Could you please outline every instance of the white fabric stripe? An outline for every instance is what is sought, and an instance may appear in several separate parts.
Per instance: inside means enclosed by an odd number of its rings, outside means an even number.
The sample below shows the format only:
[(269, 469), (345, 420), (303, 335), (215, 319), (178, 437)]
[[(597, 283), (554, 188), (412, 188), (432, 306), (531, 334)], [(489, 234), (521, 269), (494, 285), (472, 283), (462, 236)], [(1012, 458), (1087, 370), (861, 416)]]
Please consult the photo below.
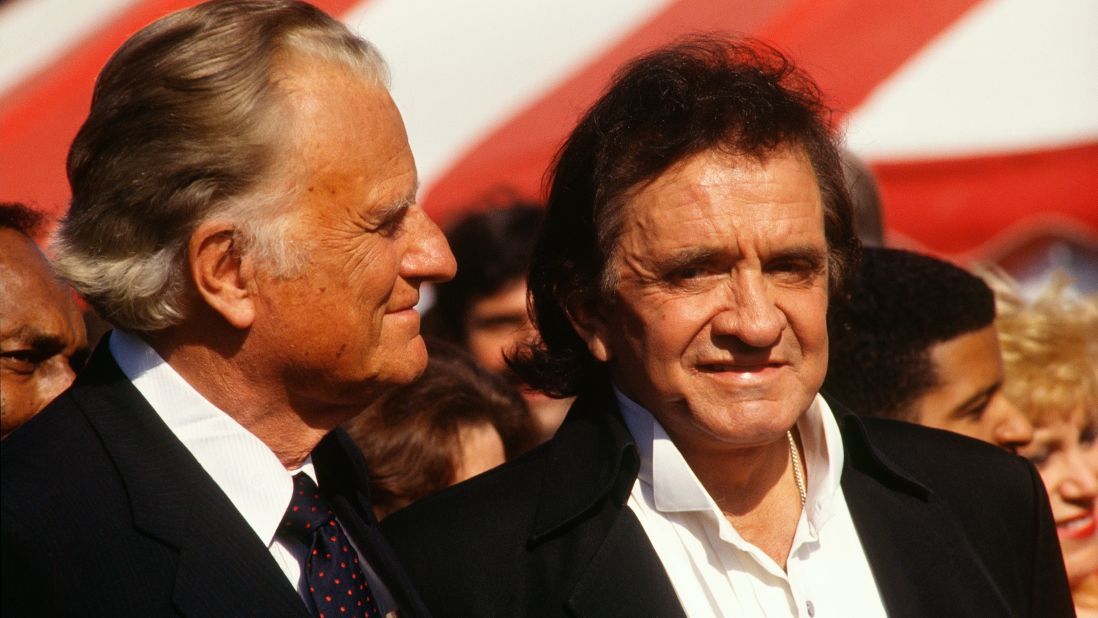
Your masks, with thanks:
[(1056, 147), (1091, 141), (1098, 137), (1098, 51), (1098, 3), (1093, 0), (991, 0), (974, 8), (913, 57), (898, 72), (884, 81), (851, 117), (846, 137), (852, 150), (869, 159), (902, 159), (984, 154)]
[(132, 5), (138, 4), (141, 0), (15, 0), (0, 8), (0, 93), (14, 87), (37, 72), (47, 67), (74, 46), (91, 37), (95, 31), (105, 26)]
[[(344, 13), (344, 21), (377, 46), (391, 66), (393, 98), (402, 112), (419, 170), (421, 186), (427, 187), (446, 171), (467, 148), (612, 46), (673, 0), (560, 0), (556, 2), (517, 2), (513, 0), (473, 0), (462, 2), (439, 2), (435, 0), (374, 0)], [(582, 103), (576, 102), (578, 115)]]

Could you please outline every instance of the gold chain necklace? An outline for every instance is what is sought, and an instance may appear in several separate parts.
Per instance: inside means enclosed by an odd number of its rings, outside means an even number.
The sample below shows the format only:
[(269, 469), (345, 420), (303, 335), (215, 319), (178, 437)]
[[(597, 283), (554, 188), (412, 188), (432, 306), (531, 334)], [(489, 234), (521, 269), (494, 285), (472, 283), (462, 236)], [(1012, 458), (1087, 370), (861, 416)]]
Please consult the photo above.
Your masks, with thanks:
[(787, 433), (793, 467), (794, 476), (800, 498), (801, 507), (803, 508), (806, 502), (807, 494), (799, 451), (791, 429)]

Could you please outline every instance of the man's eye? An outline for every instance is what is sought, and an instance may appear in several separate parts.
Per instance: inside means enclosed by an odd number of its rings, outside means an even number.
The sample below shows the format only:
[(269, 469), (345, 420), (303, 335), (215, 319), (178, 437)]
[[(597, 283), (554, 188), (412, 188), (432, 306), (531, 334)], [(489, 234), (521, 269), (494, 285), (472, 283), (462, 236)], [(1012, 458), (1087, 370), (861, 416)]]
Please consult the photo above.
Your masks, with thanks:
[(698, 278), (705, 273), (704, 269), (697, 267), (678, 269), (672, 273), (671, 278), (677, 280), (686, 280)]
[(384, 237), (391, 237), (397, 234), (402, 228), (404, 220), (404, 215), (389, 218), (382, 222), (376, 229), (377, 233)]
[(991, 401), (990, 397), (981, 400), (973, 405), (962, 411), (961, 416), (974, 421), (981, 420)]
[(39, 364), (45, 359), (32, 350), (14, 350), (0, 353), (0, 359), (5, 369), (19, 373), (27, 374), (32, 373), (36, 370)]
[(802, 259), (788, 259), (775, 261), (767, 266), (767, 270), (772, 273), (789, 277), (800, 279), (809, 279), (821, 271), (817, 264), (811, 261)]

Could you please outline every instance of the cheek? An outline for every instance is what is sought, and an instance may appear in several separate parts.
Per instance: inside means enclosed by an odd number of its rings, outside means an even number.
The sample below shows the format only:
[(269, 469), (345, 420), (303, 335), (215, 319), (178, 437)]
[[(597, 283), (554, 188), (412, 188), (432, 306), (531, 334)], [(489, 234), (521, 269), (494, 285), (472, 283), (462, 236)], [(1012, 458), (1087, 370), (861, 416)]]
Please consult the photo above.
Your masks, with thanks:
[(1050, 464), (1047, 462), (1038, 468), (1038, 471), (1049, 497), (1053, 518), (1056, 519), (1062, 517), (1065, 510), (1075, 511), (1075, 507), (1066, 505), (1064, 498), (1060, 493), (1059, 488), (1061, 484), (1062, 472), (1057, 463)]
[(827, 302), (825, 297), (809, 297), (790, 304), (785, 311), (789, 323), (801, 346), (806, 352), (821, 353), (826, 357), (828, 349), (828, 339), (826, 321)]
[(31, 415), (33, 410), (40, 406), (39, 397), (37, 391), (39, 383), (35, 380), (23, 380), (6, 377), (0, 381), (0, 410), (6, 422), (20, 422)]

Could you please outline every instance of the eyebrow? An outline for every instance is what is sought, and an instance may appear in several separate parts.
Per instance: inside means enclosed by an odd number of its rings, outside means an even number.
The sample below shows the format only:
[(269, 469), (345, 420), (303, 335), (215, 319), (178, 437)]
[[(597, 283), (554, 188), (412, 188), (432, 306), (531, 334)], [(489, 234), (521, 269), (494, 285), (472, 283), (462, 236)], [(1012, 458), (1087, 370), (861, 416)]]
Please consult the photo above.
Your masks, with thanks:
[(777, 252), (770, 257), (768, 261), (772, 261), (780, 259), (796, 259), (807, 260), (815, 262), (826, 263), (827, 254), (826, 250), (822, 251), (817, 247), (809, 245), (803, 245), (788, 248)]
[(375, 213), (376, 220), (379, 222), (379, 227), (383, 227), (388, 223), (397, 220), (403, 216), (409, 208), (415, 204), (419, 188), (419, 181), (417, 180), (411, 191), (407, 194), (391, 203), (380, 208)]
[[(658, 260), (658, 264), (664, 271), (670, 271), (689, 266), (708, 263), (721, 254), (725, 250), (720, 248), (689, 247), (677, 251), (663, 259)], [(826, 263), (826, 253), (815, 247), (806, 245), (793, 247), (782, 250), (766, 258), (766, 263), (777, 260), (796, 259), (810, 261), (819, 266)]]
[(7, 337), (5, 337), (5, 341), (15, 341), (18, 347), (15, 349), (26, 349), (28, 348), (40, 353), (48, 353), (52, 355), (64, 350), (66, 343), (61, 337), (40, 333), (32, 330), (26, 327), (22, 327)]
[(671, 255), (658, 260), (658, 264), (661, 270), (668, 272), (689, 266), (706, 263), (714, 259), (721, 252), (715, 249), (700, 247), (692, 247), (679, 250)]

